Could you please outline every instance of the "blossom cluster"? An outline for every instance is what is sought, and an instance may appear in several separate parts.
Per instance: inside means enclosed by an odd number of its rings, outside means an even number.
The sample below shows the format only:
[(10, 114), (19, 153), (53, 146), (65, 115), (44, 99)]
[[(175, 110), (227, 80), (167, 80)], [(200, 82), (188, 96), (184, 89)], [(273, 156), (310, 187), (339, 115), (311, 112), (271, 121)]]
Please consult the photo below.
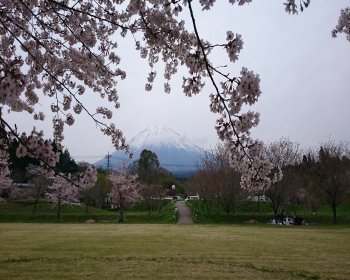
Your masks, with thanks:
[(79, 189), (73, 184), (68, 180), (62, 177), (63, 175), (61, 176), (56, 176), (52, 185), (48, 187), (49, 191), (47, 194), (47, 198), (54, 203), (62, 205), (65, 204), (78, 203), (79, 201)]
[(49, 186), (49, 191), (47, 194), (48, 199), (55, 203), (66, 204), (75, 203), (79, 202), (82, 193), (95, 185), (97, 178), (97, 171), (92, 165), (88, 165), (86, 169), (83, 173), (73, 175), (69, 174), (68, 175), (62, 174), (57, 174), (48, 173), (47, 170), (43, 170), (34, 169), (35, 173), (46, 174), (46, 176), (52, 175), (46, 178), (52, 178), (53, 182), (51, 186)]
[[(27, 133), (23, 133), (19, 138), (19, 145), (16, 151), (16, 155), (18, 158), (28, 156), (34, 158), (39, 159), (40, 163), (48, 167), (55, 167), (58, 161), (59, 161), (59, 157), (60, 153), (54, 151), (53, 144), (52, 140), (48, 140), (43, 138), (43, 131), (38, 131), (34, 128), (29, 136), (25, 134)], [(12, 138), (13, 141), (16, 138)]]
[[(285, 11), (290, 14), (290, 13), (294, 14), (298, 14), (298, 6), (295, 2), (297, 1), (295, 0), (286, 0), (288, 1), (284, 3), (285, 7)], [(306, 9), (309, 5), (311, 1), (312, 0), (299, 0), (299, 6), (301, 11), (303, 12), (305, 7)]]
[(135, 203), (140, 200), (139, 186), (136, 182), (136, 177), (128, 174), (122, 173), (111, 173), (108, 178), (112, 184), (112, 190), (109, 195), (112, 203), (116, 208), (126, 208), (131, 206)]
[[(51, 140), (45, 140), (43, 137), (43, 132), (34, 129), (29, 136), (24, 133), (19, 136), (14, 137), (14, 133), (7, 133), (0, 142), (0, 184), (3, 186), (8, 186), (12, 184), (12, 180), (10, 178), (10, 173), (8, 159), (9, 158), (8, 151), (8, 144), (13, 145), (18, 145), (16, 152), (16, 156), (20, 158), (28, 156), (39, 160), (40, 164), (39, 166), (34, 166), (32, 165), (28, 166), (27, 171), (28, 175), (33, 177), (42, 176), (49, 179), (50, 178), (60, 183), (65, 181), (64, 188), (72, 187), (75, 190), (70, 193), (77, 197), (75, 189), (82, 190), (91, 188), (95, 183), (97, 179), (97, 172), (93, 165), (87, 165), (85, 172), (71, 176), (72, 175), (56, 174), (56, 173), (54, 168), (59, 161), (60, 157), (60, 150), (55, 148), (55, 146)], [(56, 183), (52, 186), (52, 190), (57, 189), (60, 193), (63, 188), (58, 188)], [(71, 192), (66, 189), (67, 195)], [(54, 196), (57, 194), (51, 194)]]
[[(208, 10), (213, 6), (216, 1), (217, 0), (200, 0), (200, 3), (203, 8), (203, 10)], [(241, 6), (247, 3), (249, 3), (253, 0), (229, 0), (229, 4), (230, 2), (232, 5), (236, 3)]]
[(112, 35), (118, 31), (124, 31), (124, 23), (128, 17), (127, 12), (118, 9), (123, 0), (114, 5), (109, 0), (99, 1), (98, 5), (88, 1), (82, 1), (75, 3), (64, 1), (50, 1), (40, 0), (26, 1), (16, 0), (12, 1), (0, 0), (1, 19), (0, 30), (0, 105), (8, 107), (9, 111), (20, 112), (25, 111), (33, 115), (35, 120), (44, 120), (45, 116), (42, 112), (38, 112), (36, 106), (41, 98), (40, 94), (53, 98), (51, 109), (54, 114), (53, 122), (54, 130), (54, 137), (57, 143), (62, 142), (65, 125), (74, 125), (74, 114), (80, 114), (83, 110), (99, 125), (105, 128), (110, 126), (100, 121), (99, 116), (110, 119), (112, 115), (111, 111), (106, 108), (99, 107), (97, 114), (91, 113), (83, 104), (81, 99), (87, 88), (113, 104), (115, 108), (119, 107), (117, 92), (115, 88), (118, 80), (126, 77), (126, 72), (119, 68), (120, 58), (116, 53), (117, 44), (116, 40)]
[(230, 42), (227, 43), (226, 50), (229, 56), (231, 62), (235, 62), (238, 58), (238, 55), (241, 50), (243, 47), (243, 42), (242, 37), (240, 34), (236, 34), (236, 38), (234, 35), (232, 31), (227, 31), (227, 36), (226, 40)]
[(262, 191), (268, 188), (271, 184), (271, 180), (270, 176), (272, 167), (273, 167), (268, 158), (264, 156), (263, 152), (264, 150), (264, 146), (262, 142), (257, 140), (253, 140), (250, 138), (242, 135), (242, 145), (238, 145), (233, 141), (229, 142), (228, 140), (226, 143), (226, 148), (230, 153), (230, 165), (236, 169), (237, 171), (241, 173), (241, 187), (250, 191)]
[(338, 33), (343, 33), (345, 34), (348, 41), (350, 41), (350, 7), (348, 7), (346, 8), (341, 10), (340, 16), (338, 20), (338, 23), (335, 28), (332, 32), (332, 36), (335, 37), (336, 37)]
[(89, 189), (94, 186), (97, 180), (97, 172), (96, 168), (92, 165), (89, 164), (86, 169), (83, 173), (78, 175), (76, 179), (74, 181), (80, 188), (84, 190)]

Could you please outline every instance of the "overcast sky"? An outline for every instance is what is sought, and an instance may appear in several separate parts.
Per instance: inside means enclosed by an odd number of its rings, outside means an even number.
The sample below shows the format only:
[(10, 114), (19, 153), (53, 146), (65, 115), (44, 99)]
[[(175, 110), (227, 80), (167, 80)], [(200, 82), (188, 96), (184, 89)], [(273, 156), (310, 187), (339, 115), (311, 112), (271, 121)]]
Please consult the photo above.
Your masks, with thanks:
[[(305, 148), (316, 146), (329, 139), (350, 141), (350, 42), (342, 35), (335, 39), (331, 37), (331, 31), (337, 23), (340, 9), (350, 5), (348, 0), (327, 1), (313, 0), (305, 11), (296, 16), (286, 15), (282, 1), (255, 1), (242, 7), (232, 6), (225, 1), (220, 0), (212, 10), (206, 13), (197, 8), (195, 12), (201, 37), (215, 43), (225, 42), (227, 30), (243, 35), (244, 45), (238, 61), (227, 68), (227, 72), (234, 73), (238, 76), (241, 68), (246, 67), (260, 75), (262, 94), (258, 102), (253, 108), (261, 114), (260, 126), (253, 130), (253, 136), (267, 142), (276, 140), (283, 136), (299, 143)], [(199, 145), (205, 147), (214, 146), (218, 141), (214, 128), (216, 117), (209, 110), (209, 95), (212, 89), (209, 83), (200, 95), (190, 98), (184, 96), (181, 88), (182, 72), (172, 82), (172, 92), (169, 96), (163, 92), (162, 65), (159, 69), (156, 83), (152, 92), (145, 92), (144, 85), (148, 71), (147, 63), (141, 59), (129, 41), (120, 42), (118, 51), (122, 59), (122, 66), (127, 70), (127, 79), (119, 83), (119, 89), (121, 108), (115, 112), (113, 119), (129, 139), (142, 130), (155, 123), (161, 123), (188, 137)], [(90, 119), (83, 117), (76, 120), (76, 124), (71, 128), (67, 128), (64, 143), (76, 160), (94, 162), (109, 152), (113, 152), (113, 147), (108, 138), (102, 135)], [(12, 115), (12, 121), (17, 123), (20, 128), (27, 129), (34, 125), (30, 117)], [(227, 55), (224, 50), (211, 59), (215, 65), (227, 64)], [(48, 117), (45, 123), (34, 124), (48, 133), (46, 137), (51, 137), (51, 121)], [(92, 108), (99, 100), (92, 96), (87, 98), (86, 104)], [(44, 109), (50, 103), (41, 102)]]

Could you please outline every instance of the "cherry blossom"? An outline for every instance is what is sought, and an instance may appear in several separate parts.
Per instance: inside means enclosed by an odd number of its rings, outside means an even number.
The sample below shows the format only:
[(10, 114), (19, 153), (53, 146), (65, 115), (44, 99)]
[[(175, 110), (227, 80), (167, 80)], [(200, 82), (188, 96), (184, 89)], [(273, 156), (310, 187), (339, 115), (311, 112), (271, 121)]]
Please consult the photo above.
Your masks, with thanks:
[(338, 18), (338, 23), (335, 28), (332, 32), (332, 36), (335, 37), (336, 37), (338, 33), (343, 33), (345, 34), (348, 41), (350, 42), (350, 7), (348, 7), (346, 8), (341, 10), (339, 20)]
[(140, 200), (139, 187), (136, 181), (136, 177), (125, 173), (112, 173), (107, 177), (111, 182), (113, 186), (110, 195), (111, 202), (114, 207), (119, 209), (119, 213), (118, 222), (123, 222), (125, 218), (124, 215), (124, 209), (129, 207), (136, 203), (136, 202)]
[(56, 204), (57, 209), (57, 213), (56, 220), (60, 222), (62, 221), (62, 217), (61, 214), (63, 205), (67, 204), (78, 203), (79, 203), (79, 189), (69, 181), (65, 179), (63, 175), (61, 176), (56, 176), (52, 185), (48, 187), (49, 191), (47, 194), (47, 198), (51, 201)]

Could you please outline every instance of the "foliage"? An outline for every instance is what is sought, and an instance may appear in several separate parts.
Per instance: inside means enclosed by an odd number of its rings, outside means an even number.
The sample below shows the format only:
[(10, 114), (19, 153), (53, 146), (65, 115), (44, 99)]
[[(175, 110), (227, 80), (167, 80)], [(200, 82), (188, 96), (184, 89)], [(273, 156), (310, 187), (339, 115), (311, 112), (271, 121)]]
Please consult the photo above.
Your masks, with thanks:
[(89, 196), (91, 199), (94, 206), (101, 209), (103, 207), (110, 207), (110, 206), (107, 200), (108, 195), (111, 191), (112, 185), (108, 179), (107, 176), (106, 172), (102, 171), (103, 170), (98, 170), (97, 175), (97, 180), (95, 184), (89, 191)]
[(325, 196), (326, 200), (332, 208), (333, 214), (333, 222), (337, 223), (337, 208), (339, 204), (347, 198), (349, 198), (350, 190), (350, 151), (348, 145), (345, 143), (336, 143), (332, 141), (328, 141), (320, 147), (317, 158), (313, 159), (312, 157), (304, 158), (303, 164), (305, 172), (311, 175), (311, 179), (314, 181), (312, 192), (318, 192)]
[(171, 190), (172, 190), (172, 186), (175, 186), (175, 191), (174, 195), (178, 194), (180, 195), (184, 195), (186, 191), (186, 186), (184, 183), (177, 179), (172, 176), (168, 175), (170, 176), (164, 176), (160, 178), (160, 184), (167, 188), (168, 192)]
[(145, 149), (141, 152), (139, 160), (133, 163), (136, 167), (136, 172), (138, 176), (138, 180), (144, 183), (149, 184), (159, 184), (164, 178), (168, 178), (171, 177), (171, 173), (162, 167), (161, 167), (159, 162), (158, 157), (155, 153), (149, 150)]
[(75, 162), (74, 159), (72, 159), (68, 149), (66, 149), (60, 153), (60, 157), (58, 163), (56, 164), (55, 171), (59, 173), (70, 174), (74, 174), (78, 172), (78, 166)]
[(165, 189), (160, 185), (152, 185), (146, 184), (148, 185), (142, 185), (140, 188), (140, 195), (145, 203), (148, 205), (147, 209), (149, 213), (149, 215), (151, 215), (151, 211), (160, 211), (162, 204), (162, 200), (165, 195)]
[(224, 146), (217, 146), (216, 148), (206, 152), (199, 163), (198, 170), (189, 183), (190, 187), (190, 191), (194, 194), (199, 194), (200, 197), (204, 202), (208, 211), (211, 212), (211, 207), (214, 202), (218, 205), (228, 214), (235, 211), (235, 205), (238, 200), (245, 196), (240, 184), (240, 174), (235, 171), (229, 164), (229, 159)]

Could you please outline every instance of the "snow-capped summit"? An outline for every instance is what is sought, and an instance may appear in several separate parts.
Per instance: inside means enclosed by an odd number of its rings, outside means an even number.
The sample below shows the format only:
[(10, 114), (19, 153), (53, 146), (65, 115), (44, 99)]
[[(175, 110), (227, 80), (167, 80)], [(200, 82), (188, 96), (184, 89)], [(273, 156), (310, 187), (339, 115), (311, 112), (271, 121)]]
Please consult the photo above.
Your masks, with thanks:
[[(148, 127), (147, 129), (143, 130), (134, 136), (129, 143), (130, 150), (134, 155), (132, 161), (127, 157), (123, 151), (117, 151), (113, 153), (110, 162), (110, 168), (116, 169), (123, 163), (129, 164), (133, 161), (138, 160), (142, 150), (147, 149), (157, 154), (161, 166), (178, 176), (185, 173), (195, 172), (196, 165), (203, 153), (203, 149), (189, 140), (189, 139), (172, 129), (164, 125), (159, 124)], [(107, 159), (102, 159), (95, 164), (96, 166), (106, 168), (107, 166)]]
[(201, 153), (203, 148), (201, 148), (190, 141), (189, 139), (170, 128), (164, 125), (160, 124), (155, 125), (151, 126), (144, 130), (140, 132), (130, 140), (130, 147), (135, 149), (139, 149), (146, 146), (171, 146), (175, 147), (179, 149), (189, 150), (193, 150), (197, 151)]

